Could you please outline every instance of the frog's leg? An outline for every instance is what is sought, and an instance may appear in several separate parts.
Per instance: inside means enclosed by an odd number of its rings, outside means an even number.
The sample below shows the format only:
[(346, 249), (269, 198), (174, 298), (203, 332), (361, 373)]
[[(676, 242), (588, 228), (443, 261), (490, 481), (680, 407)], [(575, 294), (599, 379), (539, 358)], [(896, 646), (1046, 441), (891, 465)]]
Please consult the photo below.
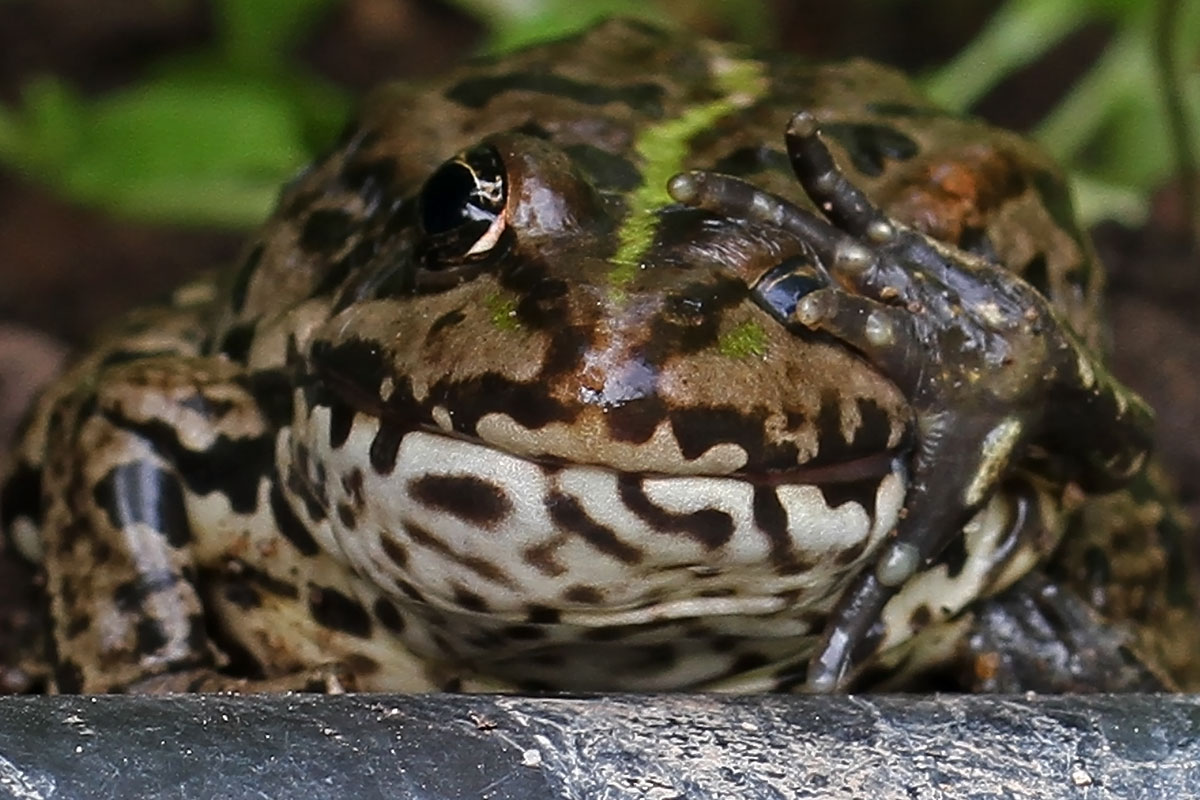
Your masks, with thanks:
[[(1038, 291), (1012, 273), (891, 221), (837, 169), (809, 113), (793, 118), (787, 133), (788, 151), (801, 184), (829, 221), (742, 181), (715, 173), (684, 173), (672, 179), (669, 190), (677, 201), (733, 217), (777, 226), (808, 243), (813, 261), (802, 281), (768, 271), (751, 288), (757, 303), (782, 323), (798, 330), (822, 331), (850, 345), (899, 386), (913, 408), (916, 440), (905, 512), (895, 532), (879, 550), (872, 569), (864, 570), (841, 596), (809, 668), (808, 687), (819, 692), (846, 688), (854, 669), (873, 651), (881, 609), (914, 574), (927, 567), (989, 498), (1012, 466), (1053, 452), (1058, 478), (1077, 481), (1086, 489), (1110, 488), (1129, 478), (1142, 464), (1149, 445), (1150, 411), (1095, 362)], [(794, 269), (789, 261), (776, 270)]]
[(974, 692), (1007, 693), (1030, 691), (1046, 693), (1178, 691), (1178, 687), (1170, 677), (1152, 668), (1152, 662), (1141, 659), (1130, 632), (1107, 621), (1069, 587), (1050, 581), (1042, 571), (1035, 571), (996, 597), (984, 599), (973, 607), (971, 625), (961, 642), (966, 687)]
[(44, 513), (40, 522), (40, 544), (50, 608), (55, 690), (64, 692), (232, 690), (338, 688), (333, 669), (317, 668), (257, 685), (220, 674), (225, 658), (212, 640), (198, 583), (199, 569), (241, 544), (249, 550), (249, 527), (268, 523), (269, 505), (262, 502), (273, 475), (274, 432), (290, 395), (228, 363), (214, 359), (178, 356), (139, 356), (126, 362), (103, 366), (58, 399), (44, 424), (46, 460), (40, 472)]
[(1178, 510), (1169, 481), (1153, 463), (1136, 476), (1124, 490), (1088, 499), (1052, 559), (1041, 568), (1046, 578), (1035, 573), (1002, 594), (975, 604), (972, 631), (962, 640), (976, 691), (1104, 691), (1195, 690), (1200, 684), (1196, 653), (1200, 651), (1200, 610), (1194, 584), (1197, 566), (1193, 523)]

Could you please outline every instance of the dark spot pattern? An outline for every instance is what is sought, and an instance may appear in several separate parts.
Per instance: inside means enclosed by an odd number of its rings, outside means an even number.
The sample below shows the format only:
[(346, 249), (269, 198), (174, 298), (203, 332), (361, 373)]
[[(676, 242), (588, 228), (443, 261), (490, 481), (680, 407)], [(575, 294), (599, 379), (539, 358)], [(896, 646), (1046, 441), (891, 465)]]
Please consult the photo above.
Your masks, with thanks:
[(550, 625), (559, 623), (561, 619), (561, 612), (557, 609), (536, 605), (528, 606), (526, 618), (529, 623), (540, 625)]
[(454, 586), (452, 590), (453, 601), (459, 606), (467, 610), (482, 613), (487, 612), (489, 607), (483, 597), (461, 586)]
[(384, 201), (393, 195), (396, 170), (396, 162), (388, 157), (372, 160), (350, 159), (341, 170), (340, 179), (346, 190), (359, 196), (368, 214), (372, 214), (384, 205)]
[(501, 487), (473, 475), (463, 474), (459, 475), (426, 475), (409, 481), (407, 487), (408, 494), (418, 503), (430, 510), (446, 514), (480, 528), (495, 529), (512, 511), (512, 503)]
[(637, 564), (643, 560), (644, 554), (640, 549), (620, 539), (614, 530), (597, 522), (590, 517), (577, 498), (558, 491), (552, 491), (545, 499), (546, 508), (557, 529), (576, 534), (598, 551), (626, 564)]
[[(340, 286), (352, 272), (368, 264), (378, 254), (379, 244), (375, 238), (365, 238), (350, 249), (347, 253), (330, 265), (314, 288), (310, 293), (310, 297), (318, 297), (328, 294)], [(337, 305), (337, 311), (344, 310), (348, 298), (341, 297)]]
[(815, 421), (819, 445), (818, 453), (809, 463), (813, 465), (836, 464), (865, 456), (878, 454), (886, 447), (892, 428), (892, 422), (885, 410), (872, 400), (865, 398), (856, 398), (860, 421), (850, 441), (846, 441), (842, 432), (841, 396), (835, 388), (822, 390), (820, 397), (820, 410)]
[[(430, 387), (422, 401), (416, 401), (409, 378), (393, 375), (394, 388), (386, 403), (379, 398), (379, 388), (385, 376), (391, 376), (379, 346), (357, 339), (335, 345), (321, 340), (313, 343), (310, 360), (315, 374), (307, 379), (306, 401), (311, 406), (331, 404), (336, 396), (359, 411), (380, 418), (380, 428), (370, 452), (372, 467), (381, 475), (389, 475), (394, 468), (397, 450), (406, 432), (432, 423), (432, 408), (439, 406), (455, 409), (454, 430), (473, 437), (478, 423), (485, 415), (498, 411), (511, 415), (516, 423), (528, 429), (540, 429), (553, 422), (572, 422), (578, 411), (547, 394), (543, 379), (521, 384), (491, 372), (460, 381), (442, 380)], [(551, 351), (543, 365), (543, 376), (576, 368), (580, 355), (583, 332), (563, 332), (553, 337)], [(550, 286), (524, 303), (522, 312), (535, 321), (542, 315), (553, 321), (557, 291)]]
[(870, 521), (874, 521), (877, 510), (877, 496), (880, 479), (873, 476), (859, 480), (833, 483), (822, 483), (816, 485), (823, 495), (826, 505), (831, 509), (836, 509), (845, 503), (849, 502), (864, 508)]
[(343, 502), (339, 502), (336, 508), (338, 519), (346, 530), (353, 531), (357, 526), (357, 517), (352, 507), (347, 503)]
[(629, 649), (630, 661), (624, 667), (633, 673), (651, 674), (668, 671), (675, 667), (679, 660), (679, 654), (677, 649), (672, 643), (658, 643), (633, 647)]
[[(174, 589), (184, 577), (180, 573), (167, 569), (141, 573), (133, 579), (119, 583), (113, 590), (113, 600), (119, 610), (126, 613), (135, 613), (146, 607), (150, 597), (157, 593)], [(68, 605), (74, 605), (73, 597), (69, 598), (63, 592), (63, 600)]]
[(264, 252), (264, 245), (259, 241), (249, 252), (245, 260), (236, 275), (230, 290), (230, 299), (233, 312), (238, 313), (244, 308), (250, 281), (258, 267)]
[(255, 371), (238, 382), (254, 397), (254, 408), (265, 417), (272, 428), (277, 429), (291, 423), (293, 410), (293, 386), (291, 374), (283, 369), (264, 369)]
[(1038, 253), (1030, 259), (1020, 271), (1022, 277), (1040, 291), (1046, 293), (1049, 288), (1049, 278), (1047, 258), (1044, 253)]
[(600, 605), (603, 599), (603, 596), (598, 588), (591, 586), (577, 584), (568, 587), (562, 592), (563, 599), (571, 603), (585, 605)]
[(445, 93), (446, 98), (472, 109), (484, 108), (494, 97), (506, 92), (521, 91), (567, 98), (587, 105), (602, 106), (611, 103), (621, 103), (636, 111), (655, 117), (661, 116), (663, 88), (657, 84), (645, 83), (614, 87), (576, 80), (551, 72), (517, 72), (468, 78), (449, 88)]
[(359, 220), (344, 210), (332, 208), (314, 210), (305, 222), (299, 237), (299, 244), (306, 252), (325, 255), (338, 250), (358, 227)]
[(586, 143), (569, 144), (563, 148), (573, 161), (590, 179), (593, 186), (602, 191), (629, 192), (642, 185), (643, 179), (640, 170), (628, 159), (621, 155), (610, 152)]
[(371, 466), (378, 475), (385, 477), (390, 475), (395, 468), (399, 449), (405, 434), (403, 430), (383, 419), (370, 447), (368, 455)]
[(110, 470), (93, 488), (93, 498), (97, 506), (103, 509), (111, 526), (117, 530), (123, 530), (130, 526), (140, 524), (145, 525), (162, 534), (171, 547), (178, 548), (185, 546), (192, 539), (192, 532), (184, 504), (184, 496), (176, 476), (152, 464), (139, 461), (117, 466)]
[(75, 638), (87, 631), (91, 628), (93, 620), (90, 614), (84, 613), (80, 613), (71, 617), (68, 621), (64, 631), (65, 637), (69, 639)]
[(366, 638), (370, 636), (372, 629), (371, 617), (358, 601), (333, 588), (309, 585), (309, 609), (315, 621), (325, 627), (360, 638)]
[(216, 581), (230, 584), (241, 583), (252, 585), (257, 589), (280, 598), (295, 599), (299, 597), (299, 590), (297, 586), (284, 580), (275, 577), (266, 572), (239, 560), (230, 560), (215, 577)]
[(690, 512), (679, 513), (668, 511), (654, 504), (645, 493), (642, 478), (637, 475), (625, 473), (618, 478), (619, 495), (625, 506), (655, 530), (665, 533), (681, 533), (691, 537), (707, 549), (714, 550), (726, 544), (732, 536), (734, 529), (733, 520), (727, 512), (711, 508)]
[(345, 444), (351, 431), (356, 414), (354, 410), (347, 404), (336, 401), (330, 404), (329, 439), (329, 446), (335, 450), (340, 449)]
[(546, 632), (544, 629), (533, 625), (511, 625), (502, 629), (501, 634), (509, 639), (517, 641), (536, 641), (545, 638)]
[(60, 694), (77, 694), (82, 692), (84, 678), (82, 669), (77, 663), (69, 659), (60, 659), (54, 667), (54, 679), (55, 687)]
[(438, 553), (457, 564), (461, 565), (480, 577), (492, 582), (513, 589), (511, 578), (497, 565), (483, 557), (460, 553), (444, 542), (427, 529), (408, 520), (404, 525), (405, 532), (414, 543), (425, 547)]
[(466, 315), (463, 309), (459, 308), (447, 312), (438, 317), (431, 326), (427, 335), (428, 339), (432, 339), (438, 334), (444, 330), (454, 327), (466, 319)]
[(911, 632), (914, 634), (918, 633), (928, 626), (932, 619), (932, 613), (928, 605), (922, 604), (913, 609), (908, 622)]
[(387, 535), (380, 535), (380, 540), (381, 548), (390, 560), (398, 567), (402, 569), (406, 568), (408, 563), (409, 558), (408, 553), (404, 546)]
[(316, 555), (319, 551), (319, 547), (309, 530), (296, 515), (284, 497), (278, 485), (273, 482), (269, 495), (269, 502), (274, 520), (276, 530), (302, 554), (306, 556)]
[(386, 629), (395, 634), (402, 634), (406, 627), (405, 620), (393, 603), (384, 597), (378, 597), (373, 605), (373, 609), (375, 616)]
[(779, 498), (775, 486), (755, 486), (752, 506), (755, 524), (766, 536), (770, 545), (770, 559), (777, 567), (785, 565), (793, 560), (792, 543), (788, 533), (788, 515)]
[(604, 417), (609, 436), (615, 441), (636, 444), (643, 444), (649, 440), (668, 411), (666, 405), (656, 394), (646, 397), (641, 397), (615, 405), (608, 409)]
[(946, 545), (938, 556), (937, 562), (946, 565), (948, 578), (955, 578), (959, 576), (965, 566), (968, 556), (966, 545), (966, 537), (960, 533), (952, 538)]
[(24, 462), (19, 462), (0, 490), (0, 529), (11, 532), (13, 524), (17, 518), (27, 518), (40, 527), (42, 519), (41, 497), (42, 477), (41, 471)]
[(424, 595), (408, 582), (401, 579), (395, 579), (395, 585), (400, 591), (412, 600), (423, 603), (425, 599)]
[(229, 583), (223, 587), (222, 594), (227, 602), (243, 610), (251, 610), (262, 606), (262, 598), (259, 592), (252, 586), (243, 582)]
[(715, 161), (711, 169), (716, 172), (742, 177), (746, 177), (763, 172), (776, 172), (788, 175), (792, 175), (792, 167), (787, 154), (775, 148), (763, 145), (748, 147), (742, 147), (732, 151)]
[(247, 360), (255, 337), (255, 325), (251, 323), (240, 323), (231, 327), (222, 337), (218, 346), (218, 353), (224, 355), (233, 361), (244, 364)]
[(868, 123), (827, 123), (822, 126), (822, 133), (838, 142), (845, 148), (855, 169), (861, 173), (873, 177), (881, 176), (889, 161), (902, 161), (910, 159), (919, 153), (919, 147), (913, 139), (892, 127)]
[(141, 654), (150, 654), (156, 652), (169, 643), (169, 638), (160, 623), (151, 617), (142, 617), (135, 626), (135, 647), (137, 652)]
[[(204, 496), (218, 491), (228, 499), (233, 510), (246, 515), (256, 508), (259, 481), (274, 470), (274, 436), (269, 434), (257, 437), (231, 438), (222, 434), (204, 451), (191, 450), (180, 441), (175, 427), (162, 420), (138, 421), (126, 418), (113, 411), (104, 411), (104, 416), (115, 426), (140, 436), (167, 462), (173, 464), (184, 482), (193, 493)], [(173, 491), (164, 484), (161, 492)], [(149, 474), (146, 480), (155, 480)]]
[(557, 551), (566, 542), (561, 536), (550, 540), (526, 547), (522, 552), (522, 560), (544, 575), (551, 577), (557, 577), (565, 573), (567, 569), (557, 557)]

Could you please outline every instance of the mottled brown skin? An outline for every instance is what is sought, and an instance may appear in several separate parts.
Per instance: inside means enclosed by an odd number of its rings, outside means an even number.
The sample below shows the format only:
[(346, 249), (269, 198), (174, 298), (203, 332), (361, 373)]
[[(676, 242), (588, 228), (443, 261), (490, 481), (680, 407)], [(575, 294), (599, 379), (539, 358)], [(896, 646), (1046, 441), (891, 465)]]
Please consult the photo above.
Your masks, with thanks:
[[(1126, 687), (1185, 682), (1192, 658), (1154, 647), (1155, 607), (1192, 621), (1191, 565), (1170, 561), (1171, 593), (1134, 609), (1132, 586), (1155, 586), (1153, 568), (1080, 575), (1079, 562), (1125, 564), (1124, 542), (1183, 559), (1150, 495), (1106, 518), (1105, 535), (1076, 527), (1099, 502), (1082, 494), (1103, 484), (1079, 465), (1106, 462), (1099, 475), (1120, 480), (1142, 459), (1145, 422), (1139, 401), (1105, 376), (1095, 387), (1076, 380), (1080, 359), (1099, 365), (1101, 278), (1054, 166), (1024, 138), (931, 108), (901, 76), (867, 62), (814, 66), (779, 57), (753, 61), (731, 48), (618, 21), (575, 38), (464, 67), (432, 84), (379, 89), (333, 151), (290, 184), (242, 262), (216, 283), (183, 288), (171, 307), (133, 316), (62, 379), (38, 407), (3, 495), (3, 524), (24, 552), (44, 563), (52, 621), (53, 686), (61, 691), (354, 687), (369, 689), (790, 689), (800, 684), (821, 631), (826, 638), (808, 687), (836, 690), (855, 677), (905, 686), (927, 669), (974, 669), (963, 685), (986, 686), (998, 675), (1028, 689), (1054, 683), (1022, 665), (1057, 646), (1081, 652), (1114, 638), (1137, 645)], [(1018, 580), (1028, 571), (1085, 604), (1062, 642), (1003, 636), (1007, 605), (1036, 591)], [(808, 223), (769, 221), (725, 191), (712, 202), (672, 203), (666, 179), (689, 169), (775, 199)], [(823, 303), (836, 283), (840, 308), (884, 307), (906, 346), (892, 349)], [(943, 440), (928, 420), (1022, 420), (1014, 447), (997, 448), (982, 423)], [(839, 236), (866, 237), (884, 255), (868, 278), (837, 257)], [(1029, 308), (1015, 328), (957, 314), (1012, 296)], [(943, 259), (960, 301), (943, 301), (927, 280), (942, 268), (906, 256), (923, 248)], [(899, 543), (916, 543), (919, 557), (903, 575), (880, 567)], [(981, 361), (956, 358), (955, 345), (974, 336), (990, 337)], [(821, 130), (781, 135), (798, 110), (809, 112)], [(1094, 537), (1086, 556), (1057, 543), (1069, 522), (1071, 543)], [(819, 205), (836, 227), (811, 228)], [(872, 223), (899, 231), (899, 251)], [(1049, 616), (1076, 606), (1042, 601)], [(1018, 366), (987, 373), (990, 359)], [(1058, 381), (1081, 392), (1040, 390)], [(838, 166), (821, 164), (822, 141)]]

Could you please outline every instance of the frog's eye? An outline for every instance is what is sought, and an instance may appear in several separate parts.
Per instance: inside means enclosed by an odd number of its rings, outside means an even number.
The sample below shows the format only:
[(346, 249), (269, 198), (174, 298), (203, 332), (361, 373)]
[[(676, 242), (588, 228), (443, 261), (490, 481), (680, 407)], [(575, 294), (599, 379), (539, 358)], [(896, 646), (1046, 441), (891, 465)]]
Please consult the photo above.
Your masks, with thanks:
[(504, 165), (493, 147), (478, 147), (446, 162), (431, 175), (422, 188), (419, 198), (420, 219), (432, 259), (430, 266), (459, 264), (488, 253), (495, 247), (506, 227), (504, 212), (507, 192)]

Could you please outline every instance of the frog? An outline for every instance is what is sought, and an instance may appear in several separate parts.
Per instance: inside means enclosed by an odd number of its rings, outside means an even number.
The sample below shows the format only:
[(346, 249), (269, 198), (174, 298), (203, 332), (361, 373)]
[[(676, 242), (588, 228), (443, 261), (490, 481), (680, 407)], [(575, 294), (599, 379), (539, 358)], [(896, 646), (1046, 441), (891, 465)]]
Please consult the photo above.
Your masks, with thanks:
[(1149, 456), (1152, 412), (1104, 368), (1103, 272), (1075, 219), (1060, 168), (1025, 137), (930, 104), (902, 73), (862, 59), (823, 65), (620, 18), (567, 38), (469, 62), (428, 83), (388, 83), (371, 93), (336, 144), (283, 188), (275, 209), (236, 263), (120, 320), (47, 390), (30, 415), (0, 495), (0, 521), (12, 546), (42, 570), (47, 607), (46, 658), (50, 691), (841, 691), (915, 686), (945, 674), (971, 689), (1184, 688), (1197, 685), (1191, 534)]

